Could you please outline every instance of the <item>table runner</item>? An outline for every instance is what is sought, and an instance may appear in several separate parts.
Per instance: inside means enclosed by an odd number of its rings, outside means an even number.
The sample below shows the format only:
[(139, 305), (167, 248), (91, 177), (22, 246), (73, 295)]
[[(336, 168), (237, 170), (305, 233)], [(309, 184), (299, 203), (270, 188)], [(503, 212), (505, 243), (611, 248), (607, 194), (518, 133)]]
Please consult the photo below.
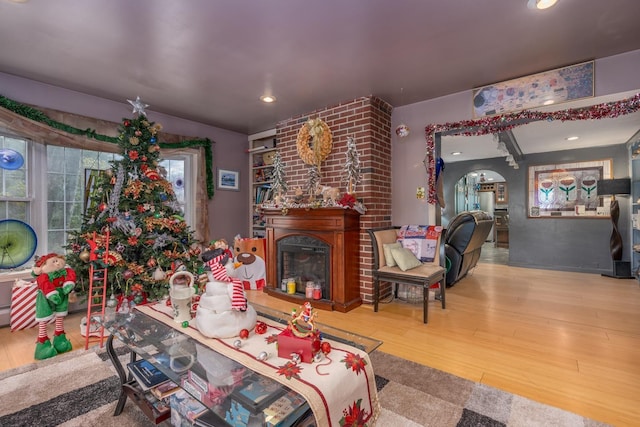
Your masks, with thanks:
[[(174, 321), (171, 308), (166, 306), (164, 300), (157, 303), (136, 306), (137, 310), (181, 331), (217, 352), (234, 360), (250, 369), (285, 385), (304, 397), (312, 410), (319, 426), (373, 426), (380, 412), (380, 405), (378, 399), (372, 365), (367, 353), (356, 348), (330, 339), (322, 338), (331, 344), (331, 352), (319, 362), (294, 364), (290, 359), (277, 357), (276, 336), (287, 326), (258, 315), (258, 320), (265, 322), (268, 327), (266, 333), (259, 335), (252, 330), (248, 339), (242, 341), (241, 348), (237, 348), (232, 344), (239, 338), (220, 339), (208, 338), (200, 333), (192, 320), (188, 327), (182, 327)], [(266, 360), (258, 360), (257, 356), (264, 351), (270, 355)]]

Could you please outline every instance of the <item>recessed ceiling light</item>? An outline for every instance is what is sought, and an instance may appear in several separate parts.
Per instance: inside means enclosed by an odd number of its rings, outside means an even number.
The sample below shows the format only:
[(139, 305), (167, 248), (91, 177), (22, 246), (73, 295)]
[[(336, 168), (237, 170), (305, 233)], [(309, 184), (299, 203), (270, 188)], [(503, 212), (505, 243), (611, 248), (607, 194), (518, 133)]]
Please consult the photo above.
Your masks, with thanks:
[(545, 100), (543, 103), (543, 105), (549, 105), (554, 104), (555, 101), (552, 99), (548, 99), (550, 100)]
[(538, 9), (540, 10), (549, 8), (555, 4), (556, 4), (557, 0), (528, 0), (527, 6), (531, 9)]
[(495, 179), (492, 177), (488, 177), (487, 179), (488, 181), (492, 181)]
[(566, 138), (564, 138), (568, 141), (573, 141), (579, 139), (579, 137), (577, 136), (571, 136)]
[(471, 177), (475, 177), (479, 175), (476, 173), (471, 173), (469, 174)]
[(260, 100), (266, 103), (272, 103), (276, 101), (276, 100), (275, 96), (269, 95), (264, 95), (260, 97)]
[(452, 152), (451, 155), (458, 156), (456, 155), (461, 155), (462, 153), (463, 152), (455, 151), (457, 152)]

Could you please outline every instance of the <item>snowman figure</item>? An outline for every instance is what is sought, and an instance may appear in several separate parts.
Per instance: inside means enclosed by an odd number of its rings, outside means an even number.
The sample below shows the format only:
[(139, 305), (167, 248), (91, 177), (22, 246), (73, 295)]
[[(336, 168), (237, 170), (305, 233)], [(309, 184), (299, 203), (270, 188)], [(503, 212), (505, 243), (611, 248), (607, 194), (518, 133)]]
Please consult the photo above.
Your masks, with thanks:
[(196, 312), (195, 324), (198, 329), (203, 335), (212, 338), (229, 338), (239, 336), (241, 329), (250, 330), (255, 327), (257, 316), (255, 309), (248, 304), (242, 283), (229, 274), (234, 265), (228, 255), (221, 248), (203, 252), (202, 258), (209, 269), (207, 275), (209, 280), (206, 285), (205, 292), (200, 298)]

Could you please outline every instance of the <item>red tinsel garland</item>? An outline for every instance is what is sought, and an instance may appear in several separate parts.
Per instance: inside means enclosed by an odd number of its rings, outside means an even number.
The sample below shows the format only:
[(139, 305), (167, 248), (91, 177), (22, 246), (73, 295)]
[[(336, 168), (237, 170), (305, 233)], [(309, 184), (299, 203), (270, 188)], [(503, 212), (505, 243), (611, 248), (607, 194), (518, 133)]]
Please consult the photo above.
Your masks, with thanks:
[(486, 117), (474, 120), (466, 120), (441, 124), (430, 124), (425, 128), (428, 163), (428, 203), (437, 204), (434, 151), (435, 147), (434, 136), (435, 132), (452, 131), (451, 135), (476, 136), (503, 132), (534, 121), (554, 121), (597, 120), (605, 118), (614, 118), (637, 112), (640, 108), (640, 93), (630, 98), (614, 102), (602, 103), (587, 107), (569, 109), (552, 112), (544, 112), (528, 110), (502, 115)]

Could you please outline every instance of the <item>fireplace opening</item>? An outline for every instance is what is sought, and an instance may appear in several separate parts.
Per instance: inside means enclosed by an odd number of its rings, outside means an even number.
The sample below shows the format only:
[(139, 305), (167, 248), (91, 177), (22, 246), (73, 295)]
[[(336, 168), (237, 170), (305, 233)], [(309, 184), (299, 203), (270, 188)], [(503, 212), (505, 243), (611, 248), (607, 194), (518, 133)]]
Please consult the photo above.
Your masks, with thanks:
[(330, 279), (330, 246), (321, 240), (310, 236), (290, 236), (280, 239), (277, 243), (277, 281), (282, 292), (303, 296), (308, 299), (320, 299), (331, 300)]

